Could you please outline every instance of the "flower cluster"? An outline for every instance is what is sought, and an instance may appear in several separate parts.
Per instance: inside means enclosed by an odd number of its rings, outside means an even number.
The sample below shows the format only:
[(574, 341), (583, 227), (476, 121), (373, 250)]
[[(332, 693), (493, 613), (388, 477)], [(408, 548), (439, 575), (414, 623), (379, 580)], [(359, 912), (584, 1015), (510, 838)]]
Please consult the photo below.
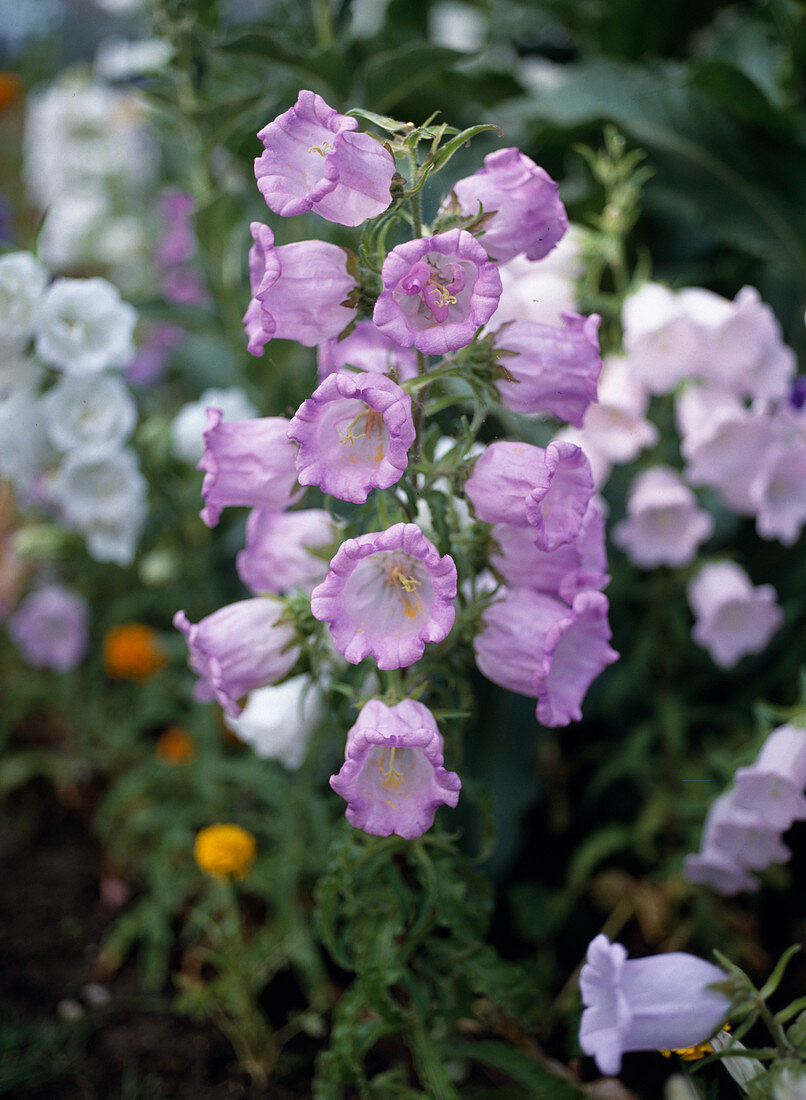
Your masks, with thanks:
[[(401, 669), (386, 697), (366, 700), (347, 736), (345, 763), (330, 784), (347, 802), (347, 819), (368, 833), (414, 838), (430, 827), (439, 805), (457, 805), (460, 777), (444, 768), (442, 733), (421, 698), (429, 675), (409, 671), (428, 658), (427, 647), (450, 639), (459, 602), (475, 626), (475, 660), (492, 681), (537, 698), (539, 721), (558, 726), (580, 718), (582, 700), (593, 679), (617, 656), (608, 644), (604, 523), (596, 504), (591, 467), (581, 447), (559, 439), (542, 448), (507, 440), (462, 447), (450, 440), (432, 450), (434, 465), (456, 450), (452, 476), (431, 476), (432, 492), (446, 494), (459, 530), (475, 527), (481, 541), (489, 533), (490, 563), (505, 582), (486, 611), (460, 588), (456, 562), (421, 493), (427, 388), (462, 363), (487, 358), (486, 392), (506, 408), (578, 425), (597, 394), (599, 317), (577, 315), (569, 288), (574, 251), (555, 272), (555, 312), (520, 311), (514, 264), (538, 268), (567, 232), (567, 218), (551, 177), (515, 148), (489, 155), (480, 171), (454, 185), (430, 232), (411, 219), (418, 235), (386, 252), (371, 219), (388, 220), (408, 201), (394, 159), (409, 160), (400, 140), (382, 144), (311, 92), (301, 91), (297, 103), (259, 132), (265, 150), (255, 161), (256, 180), (270, 210), (285, 218), (309, 212), (345, 226), (364, 224), (361, 257), (324, 240), (277, 244), (271, 227), (253, 222), (249, 264), (251, 297), (243, 319), (249, 351), (257, 355), (276, 337), (317, 347), (319, 385), (292, 416), (223, 421), (220, 410), (210, 407), (204, 437), (203, 520), (212, 527), (226, 506), (251, 507), (237, 572), (256, 595), (191, 625), (182, 611), (174, 619), (189, 641), (198, 698), (219, 700), (236, 734), (292, 768), (300, 765), (316, 713), (305, 708), (315, 696), (306, 672), (279, 682), (310, 657), (295, 589), (310, 592), (310, 614), (329, 629), (329, 661), (357, 665), (370, 658), (378, 670), (366, 683)], [(331, 498), (327, 508), (298, 505), (305, 489)], [(252, 693), (242, 712), (238, 699)]]
[(684, 875), (692, 882), (704, 883), (720, 894), (728, 896), (758, 889), (760, 881), (748, 872), (762, 870), (774, 862), (786, 862), (792, 854), (780, 837), (797, 820), (806, 819), (806, 729), (785, 724), (773, 731), (766, 740), (755, 762), (738, 770), (734, 778), (734, 786), (713, 803), (706, 818), (700, 852), (686, 857)]
[(44, 266), (29, 252), (12, 252), (0, 260), (0, 474), (10, 480), (24, 500), (50, 508), (85, 537), (90, 554), (99, 561), (132, 562), (146, 511), (146, 487), (135, 452), (125, 446), (139, 418), (134, 399), (118, 372), (134, 358), (134, 331), (138, 315), (112, 284), (101, 278), (78, 279), (58, 278), (51, 282)]

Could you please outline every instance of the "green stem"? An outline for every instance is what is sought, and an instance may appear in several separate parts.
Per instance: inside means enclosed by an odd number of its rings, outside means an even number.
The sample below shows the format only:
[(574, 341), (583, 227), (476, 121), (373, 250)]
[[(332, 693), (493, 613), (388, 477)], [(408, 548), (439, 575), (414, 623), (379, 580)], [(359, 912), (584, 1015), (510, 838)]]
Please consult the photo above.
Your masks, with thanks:
[(418, 173), (418, 166), (415, 151), (409, 148), (408, 156), (411, 173), (411, 180), (412, 190), (410, 194), (410, 204), (412, 215), (412, 222), (416, 238), (423, 238), (423, 232), (422, 209), (420, 189), (415, 187)]
[(317, 46), (323, 49), (327, 49), (333, 46), (335, 37), (329, 4), (328, 0), (312, 0), (312, 10), (314, 29)]

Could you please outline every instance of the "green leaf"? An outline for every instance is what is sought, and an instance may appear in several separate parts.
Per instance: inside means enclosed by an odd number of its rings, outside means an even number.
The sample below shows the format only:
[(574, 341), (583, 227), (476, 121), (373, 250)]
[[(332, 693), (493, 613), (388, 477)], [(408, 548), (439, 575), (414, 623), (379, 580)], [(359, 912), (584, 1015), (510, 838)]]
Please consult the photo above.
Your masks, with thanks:
[(562, 128), (585, 126), (608, 119), (648, 150), (656, 174), (646, 189), (646, 201), (701, 223), (711, 234), (742, 250), (777, 263), (806, 292), (806, 149), (749, 131), (730, 118), (708, 94), (685, 86), (680, 67), (621, 64), (599, 59), (558, 67), (555, 83), (538, 97), (515, 100), (509, 112), (514, 122), (549, 123)]
[(518, 1049), (495, 1041), (488, 1040), (452, 1046), (449, 1050), (451, 1057), (470, 1058), (504, 1072), (527, 1088), (530, 1100), (580, 1100), (586, 1095), (571, 1082), (555, 1075)]
[(371, 103), (376, 111), (382, 113), (402, 100), (413, 90), (422, 91), (422, 85), (430, 75), (443, 72), (455, 61), (466, 57), (464, 53), (428, 43), (414, 43), (376, 55), (367, 64), (364, 72), (365, 100)]
[(771, 996), (777, 989), (782, 979), (787, 966), (790, 961), (801, 949), (801, 945), (796, 944), (789, 947), (781, 956), (767, 981), (759, 992), (760, 997), (765, 1000)]
[(439, 171), (463, 145), (469, 142), (472, 138), (485, 131), (494, 130), (501, 136), (503, 131), (495, 124), (480, 124), (468, 128), (461, 132), (438, 150), (433, 159), (432, 171)]

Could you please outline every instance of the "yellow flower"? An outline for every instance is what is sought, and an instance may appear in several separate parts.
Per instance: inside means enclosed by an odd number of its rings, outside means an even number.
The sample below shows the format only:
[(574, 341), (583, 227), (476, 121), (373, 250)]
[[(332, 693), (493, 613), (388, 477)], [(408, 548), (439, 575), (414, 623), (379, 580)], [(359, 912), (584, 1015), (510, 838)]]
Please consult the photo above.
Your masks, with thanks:
[(196, 751), (194, 742), (190, 734), (180, 726), (169, 726), (162, 732), (155, 746), (155, 753), (157, 757), (167, 763), (176, 764), (189, 762), (195, 755)]
[(127, 679), (137, 682), (143, 682), (149, 679), (165, 665), (168, 658), (160, 644), (157, 632), (152, 628), (142, 623), (130, 622), (112, 628), (106, 633), (103, 643), (103, 661), (106, 672), (112, 678)]
[[(660, 1049), (659, 1053), (668, 1058), (674, 1053), (679, 1055), (684, 1061), (695, 1061), (709, 1054), (714, 1053), (714, 1049), (710, 1042), (704, 1042), (690, 1047), (684, 1048)], [(725, 1024), (721, 1030), (730, 1031), (730, 1024)]]
[(256, 842), (253, 835), (237, 825), (219, 823), (204, 828), (197, 834), (194, 847), (194, 857), (200, 869), (212, 875), (225, 878), (231, 876), (242, 878), (253, 862), (256, 852)]

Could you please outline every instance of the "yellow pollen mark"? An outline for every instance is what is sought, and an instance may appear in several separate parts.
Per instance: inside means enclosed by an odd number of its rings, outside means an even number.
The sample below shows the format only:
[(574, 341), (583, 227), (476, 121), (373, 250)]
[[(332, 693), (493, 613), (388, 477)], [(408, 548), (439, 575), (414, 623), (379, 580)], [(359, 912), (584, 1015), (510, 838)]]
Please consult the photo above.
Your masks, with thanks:
[[(337, 428), (340, 444), (351, 448), (355, 441), (374, 435), (382, 438), (383, 424), (383, 418), (381, 413), (374, 409), (368, 409), (366, 413), (359, 413), (344, 430)], [(380, 461), (383, 457), (383, 444), (380, 440), (376, 456), (376, 461)], [(364, 431), (359, 433), (355, 430), (363, 417), (365, 419)]]
[[(710, 1042), (704, 1042), (690, 1047), (666, 1049), (662, 1048), (658, 1051), (666, 1058), (670, 1058), (672, 1053), (678, 1054), (685, 1061), (694, 1061), (706, 1056), (707, 1054), (714, 1053), (714, 1049)], [(723, 1025), (722, 1031), (731, 1031), (730, 1023)]]
[(450, 294), (449, 289), (432, 280), (431, 284), (439, 297), (439, 304), (443, 306), (455, 304), (457, 303), (457, 299), (455, 295)]
[(387, 749), (383, 749), (378, 766), (379, 770), (382, 776), (382, 786), (388, 789), (397, 789), (403, 782), (403, 774), (395, 768), (395, 758), (396, 748), (392, 746), (389, 750), (390, 755), (388, 769), (384, 768)]
[(310, 153), (314, 152), (325, 158), (327, 152), (332, 151), (332, 146), (328, 142), (324, 142), (321, 147), (314, 145), (308, 148), (308, 152)]
[(419, 595), (414, 595), (422, 583), (417, 577), (405, 575), (399, 566), (395, 566), (387, 572), (392, 587), (399, 587), (403, 593), (397, 593), (403, 604), (403, 611), (406, 618), (413, 619), (417, 617), (423, 606)]

